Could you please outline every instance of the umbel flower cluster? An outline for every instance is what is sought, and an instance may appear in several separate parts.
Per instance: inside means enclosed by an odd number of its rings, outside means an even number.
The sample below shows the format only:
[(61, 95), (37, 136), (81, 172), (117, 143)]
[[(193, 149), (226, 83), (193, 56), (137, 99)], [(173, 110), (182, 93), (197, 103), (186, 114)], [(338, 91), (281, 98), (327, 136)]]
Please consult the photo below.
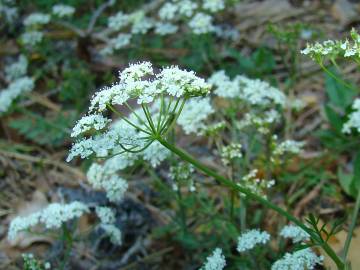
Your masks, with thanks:
[[(321, 265), (323, 260), (323, 256), (318, 256), (309, 248), (304, 248), (306, 249), (299, 250), (292, 253), (287, 253), (280, 259), (273, 263), (271, 270), (308, 270), (315, 269), (316, 265)], [(241, 234), (238, 238), (237, 251), (241, 254), (246, 251), (252, 250), (257, 246), (266, 245), (270, 239), (270, 234), (265, 231), (261, 231), (257, 229), (253, 229)], [(302, 243), (309, 240), (309, 235), (299, 227), (292, 225), (287, 225), (281, 230), (280, 235), (286, 238), (292, 239), (293, 243)], [(216, 247), (212, 255), (209, 256), (201, 269), (208, 270), (216, 269), (217, 270), (222, 270), (226, 265), (226, 261), (221, 249)]]
[(307, 47), (301, 51), (302, 54), (308, 55), (313, 59), (321, 62), (325, 57), (329, 59), (334, 60), (339, 57), (352, 58), (358, 61), (360, 54), (360, 36), (356, 30), (352, 29), (350, 33), (351, 41), (347, 40), (328, 40), (321, 43), (318, 42), (314, 44), (307, 44)]
[(62, 4), (58, 4), (53, 6), (50, 14), (42, 13), (32, 13), (26, 17), (23, 23), (25, 27), (25, 32), (22, 34), (21, 39), (22, 43), (27, 46), (34, 46), (43, 40), (44, 34), (41, 30), (41, 27), (51, 22), (52, 19), (57, 19), (61, 18), (70, 17), (74, 14), (75, 10), (74, 7)]
[[(156, 74), (150, 62), (143, 62), (131, 65), (119, 74), (119, 81), (110, 87), (106, 87), (94, 95), (90, 103), (89, 113), (77, 122), (72, 132), (72, 136), (78, 138), (77, 142), (72, 146), (67, 160), (69, 161), (78, 156), (85, 158), (92, 156), (107, 158), (106, 162), (93, 164), (88, 171), (87, 176), (89, 183), (96, 189), (104, 189), (110, 202), (121, 200), (128, 187), (127, 181), (118, 175), (120, 171), (132, 165), (138, 160), (143, 160), (149, 162), (151, 166), (156, 167), (169, 156), (169, 151), (156, 140), (156, 136), (161, 136), (167, 133), (176, 122), (183, 127), (185, 133), (198, 133), (208, 115), (213, 113), (209, 98), (199, 96), (204, 96), (210, 92), (210, 85), (203, 79), (197, 76), (191, 71), (182, 70), (176, 66), (166, 67)], [(119, 118), (114, 120), (107, 118), (103, 115), (108, 109), (114, 112)], [(134, 109), (129, 105), (130, 101), (139, 107)], [(123, 109), (128, 109), (129, 113), (122, 113)], [(117, 106), (121, 106), (122, 110), (117, 110)]]
[(4, 89), (0, 90), (0, 114), (6, 112), (9, 108), (15, 99), (16, 99), (21, 95), (29, 92), (33, 90), (34, 86), (34, 82), (32, 78), (28, 77), (27, 75), (28, 62), (25, 56), (20, 55), (17, 61), (13, 63), (5, 68), (5, 78), (8, 82), (8, 86)]
[(108, 22), (108, 30), (103, 38), (107, 42), (102, 51), (103, 54), (111, 54), (115, 51), (126, 47), (130, 44), (133, 36), (140, 35), (144, 35), (152, 31), (156, 34), (162, 36), (174, 34), (178, 32), (183, 28), (188, 30), (196, 35), (211, 33), (215, 33), (219, 36), (237, 36), (236, 30), (228, 31), (224, 31), (221, 27), (214, 25), (214, 20), (213, 15), (225, 9), (225, 0), (201, 0), (197, 1), (183, 0), (173, 0), (171, 1), (165, 1), (159, 6), (149, 7), (145, 6), (132, 13), (125, 13), (121, 10), (114, 15), (109, 17)]
[(352, 130), (354, 130), (359, 133), (360, 133), (360, 99), (358, 98), (356, 99), (355, 99), (352, 105), (353, 112), (352, 112), (349, 114), (347, 122), (343, 125), (342, 132), (346, 134), (350, 134)]
[[(45, 208), (39, 211), (26, 216), (19, 216), (12, 220), (9, 227), (8, 238), (11, 241), (15, 241), (20, 232), (42, 233), (51, 230), (58, 230), (66, 223), (74, 219), (79, 218), (83, 215), (92, 212), (89, 206), (81, 202), (74, 201), (68, 204), (58, 203), (54, 203), (50, 204)], [(106, 236), (108, 236), (113, 244), (120, 245), (121, 243), (121, 231), (114, 225), (115, 221), (115, 214), (113, 210), (107, 207), (96, 207), (95, 211), (100, 221), (98, 226), (104, 231)], [(42, 225), (44, 229), (39, 232), (39, 225)]]

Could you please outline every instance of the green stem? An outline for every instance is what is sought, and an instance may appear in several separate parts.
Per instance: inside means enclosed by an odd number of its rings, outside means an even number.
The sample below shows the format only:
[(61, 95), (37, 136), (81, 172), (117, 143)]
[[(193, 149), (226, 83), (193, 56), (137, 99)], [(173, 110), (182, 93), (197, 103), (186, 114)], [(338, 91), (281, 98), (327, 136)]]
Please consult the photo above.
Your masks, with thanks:
[(321, 63), (319, 62), (320, 67), (331, 77), (337, 82), (343, 85), (349, 89), (351, 90), (355, 90), (352, 85), (348, 84), (348, 83), (341, 79), (332, 72)]
[(63, 243), (65, 248), (63, 260), (60, 268), (62, 270), (64, 270), (70, 257), (73, 244), (73, 240), (72, 236), (70, 232), (65, 224), (62, 225), (63, 233), (62, 237), (63, 239)]
[(350, 226), (348, 234), (344, 245), (343, 254), (342, 258), (345, 263), (346, 261), (351, 242), (354, 229), (355, 228), (358, 215), (360, 207), (360, 190), (359, 188), (357, 196), (354, 210)]
[(306, 226), (299, 220), (283, 209), (279, 207), (271, 202), (243, 187), (234, 183), (230, 180), (218, 174), (211, 169), (194, 158), (189, 154), (181, 149), (169, 143), (161, 137), (155, 138), (164, 146), (184, 160), (190, 163), (198, 169), (203, 172), (207, 175), (212, 177), (224, 185), (228, 187), (244, 194), (249, 198), (250, 198), (277, 212), (281, 215), (285, 217), (308, 233), (314, 241), (316, 241), (333, 260), (337, 264), (338, 269), (343, 270), (344, 268), (344, 264), (331, 247), (327, 243), (322, 241), (317, 234)]

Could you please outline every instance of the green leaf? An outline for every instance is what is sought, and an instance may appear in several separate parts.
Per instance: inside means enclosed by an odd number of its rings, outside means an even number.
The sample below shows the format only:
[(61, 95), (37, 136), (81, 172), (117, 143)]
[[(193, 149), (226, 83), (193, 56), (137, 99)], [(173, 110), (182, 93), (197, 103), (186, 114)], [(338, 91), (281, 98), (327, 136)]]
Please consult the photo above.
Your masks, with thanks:
[(347, 194), (354, 197), (356, 194), (355, 189), (354, 191), (353, 178), (354, 180), (353, 174), (348, 174), (344, 172), (343, 171), (343, 170), (339, 168), (337, 174), (340, 184), (342, 188), (345, 192)]
[[(329, 99), (329, 103), (334, 106), (344, 111), (352, 102), (355, 95), (356, 95), (355, 91), (350, 89), (339, 82), (329, 75), (327, 73), (325, 76), (325, 88), (327, 96)], [(336, 74), (333, 70), (332, 72), (340, 78), (340, 75)]]
[(343, 124), (342, 118), (340, 117), (339, 113), (334, 110), (330, 105), (326, 104), (324, 107), (324, 109), (327, 119), (331, 125), (337, 132), (341, 132)]

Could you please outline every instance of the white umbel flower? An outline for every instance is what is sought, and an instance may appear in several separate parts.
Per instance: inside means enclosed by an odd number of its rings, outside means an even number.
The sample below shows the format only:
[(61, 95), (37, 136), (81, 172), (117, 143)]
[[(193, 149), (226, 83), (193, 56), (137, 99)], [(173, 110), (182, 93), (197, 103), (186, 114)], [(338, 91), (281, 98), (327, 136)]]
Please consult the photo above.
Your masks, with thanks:
[(191, 29), (193, 33), (198, 35), (201, 34), (205, 34), (214, 31), (214, 27), (212, 23), (212, 19), (213, 19), (210, 15), (200, 12), (199, 12), (189, 21), (188, 25)]
[(27, 58), (24, 55), (20, 55), (17, 61), (8, 66), (5, 67), (5, 77), (8, 82), (13, 81), (17, 79), (26, 75), (28, 66), (28, 62)]
[(219, 96), (221, 97), (228, 98), (239, 98), (241, 94), (239, 82), (236, 79), (232, 80), (226, 75), (224, 70), (222, 70), (215, 72), (208, 80), (208, 81), (215, 89), (214, 93)]
[(282, 155), (285, 153), (298, 154), (301, 152), (304, 145), (304, 142), (300, 142), (291, 140), (287, 140), (283, 142), (282, 142), (276, 146), (275, 150), (274, 151), (274, 155)]
[(356, 98), (358, 99), (355, 99), (352, 105), (352, 109), (355, 110), (349, 114), (347, 122), (343, 125), (342, 132), (346, 134), (350, 134), (352, 129), (356, 130), (359, 134), (360, 132), (360, 98)]
[(50, 15), (42, 13), (32, 13), (34, 14), (30, 14), (26, 19), (25, 17), (24, 24), (26, 26), (28, 26), (41, 25), (49, 23), (50, 19)]
[(40, 211), (25, 217), (17, 217), (11, 221), (9, 228), (8, 234), (8, 238), (11, 240), (15, 239), (19, 232), (29, 230), (33, 227), (39, 224), (43, 224), (46, 229), (56, 229), (60, 228), (62, 224), (66, 222), (75, 218), (78, 218), (84, 214), (89, 212), (88, 206), (78, 201), (73, 202), (68, 204), (54, 203), (50, 204), (44, 209)]
[(173, 20), (175, 17), (178, 10), (178, 6), (174, 3), (168, 2), (166, 2), (159, 10), (158, 16), (159, 14), (160, 19), (165, 20)]
[(225, 5), (224, 0), (203, 0), (203, 8), (208, 10), (212, 12), (217, 12), (224, 9), (225, 7)]
[(284, 226), (280, 232), (280, 235), (285, 238), (290, 238), (295, 243), (307, 241), (310, 239), (310, 235), (305, 231), (299, 227), (294, 225), (286, 225), (288, 226)]
[(187, 0), (179, 0), (176, 2), (178, 9), (178, 11), (179, 15), (183, 16), (190, 17), (192, 16), (194, 12), (198, 7), (197, 3), (195, 1)]
[(28, 31), (22, 34), (21, 36), (21, 40), (24, 45), (34, 46), (40, 42), (42, 41), (44, 34), (40, 31), (32, 30), (34, 31)]
[(105, 128), (108, 123), (112, 121), (111, 120), (104, 117), (100, 114), (92, 114), (94, 115), (90, 115), (82, 117), (77, 123), (74, 127), (72, 133), (71, 132), (71, 137), (75, 137), (92, 129), (96, 130), (100, 130)]
[(286, 253), (281, 259), (277, 261), (272, 265), (271, 270), (310, 270), (315, 269), (316, 264), (317, 265), (321, 265), (323, 260), (323, 256), (317, 256), (310, 248), (306, 248), (295, 252), (293, 253)]
[(163, 36), (175, 33), (178, 31), (178, 26), (175, 25), (171, 23), (167, 23), (157, 22), (155, 26), (155, 33)]
[(75, 10), (75, 8), (71, 6), (62, 4), (57, 4), (52, 7), (52, 14), (60, 18), (66, 17), (70, 17), (74, 14)]
[(221, 159), (223, 163), (225, 166), (229, 165), (231, 161), (237, 158), (241, 158), (242, 156), (242, 151), (241, 153), (242, 147), (242, 145), (240, 144), (232, 143), (228, 145), (223, 147), (221, 150)]
[(261, 232), (260, 230), (254, 229), (253, 229), (239, 236), (238, 240), (237, 249), (238, 252), (243, 252), (254, 248), (256, 245), (261, 244), (266, 244), (270, 239), (270, 235), (265, 231)]
[(171, 152), (157, 141), (154, 141), (149, 147), (144, 150), (142, 154), (144, 159), (145, 160), (149, 161), (152, 167), (157, 167), (163, 161), (168, 157), (169, 157)]
[(184, 108), (177, 121), (177, 122), (183, 129), (186, 134), (192, 134), (190, 133), (200, 134), (200, 131), (205, 128), (205, 121), (210, 115), (214, 113), (214, 110), (211, 104), (210, 98), (194, 98), (190, 100), (185, 104)]
[(7, 111), (15, 99), (19, 97), (21, 95), (25, 93), (27, 93), (33, 90), (34, 86), (34, 80), (29, 77), (23, 77), (18, 79), (17, 79), (8, 85), (8, 87), (0, 92), (0, 113), (3, 113)]
[(113, 16), (109, 17), (108, 22), (108, 27), (113, 30), (116, 31), (117, 31), (126, 26), (130, 23), (130, 19), (129, 15), (125, 14), (121, 11), (119, 12)]
[(111, 224), (115, 223), (115, 214), (114, 210), (108, 207), (98, 206), (95, 209), (95, 211), (100, 220), (101, 223), (104, 224)]
[(216, 248), (213, 252), (211, 256), (207, 257), (207, 261), (204, 264), (200, 269), (201, 270), (223, 270), (226, 265), (226, 261), (221, 249), (220, 248)]
[(111, 224), (101, 224), (100, 226), (104, 231), (106, 235), (110, 237), (110, 241), (115, 245), (121, 245), (122, 243), (122, 234), (120, 230), (115, 225)]

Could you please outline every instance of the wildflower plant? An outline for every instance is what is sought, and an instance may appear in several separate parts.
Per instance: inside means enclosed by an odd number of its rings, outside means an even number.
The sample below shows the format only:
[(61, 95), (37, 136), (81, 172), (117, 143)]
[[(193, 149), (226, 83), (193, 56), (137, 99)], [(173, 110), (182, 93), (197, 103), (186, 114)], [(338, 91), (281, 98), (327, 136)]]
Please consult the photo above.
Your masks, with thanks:
[[(101, 158), (132, 155), (145, 159), (150, 159), (146, 155), (146, 151), (154, 145), (163, 148), (187, 162), (193, 167), (211, 177), (230, 189), (234, 199), (236, 193), (244, 194), (248, 200), (254, 200), (274, 210), (304, 230), (315, 244), (321, 246), (324, 250), (335, 262), (342, 269), (343, 263), (318, 232), (310, 228), (286, 211), (269, 201), (261, 194), (252, 188), (220, 175), (183, 150), (174, 145), (169, 138), (169, 133), (180, 120), (182, 112), (186, 112), (186, 107), (193, 100), (203, 98), (210, 93), (211, 85), (191, 71), (183, 70), (175, 66), (165, 67), (156, 73), (150, 62), (143, 62), (130, 65), (119, 74), (119, 81), (110, 87), (106, 87), (94, 95), (91, 101), (88, 114), (77, 123), (73, 132), (79, 140), (71, 147), (68, 162), (77, 156), (84, 158), (91, 156)], [(285, 106), (285, 96), (278, 90), (260, 81), (240, 78), (239, 89), (239, 95), (245, 103), (266, 110), (272, 102), (280, 106)], [(226, 149), (227, 160), (231, 161), (234, 157), (240, 157), (241, 146), (235, 145), (234, 149)], [(109, 110), (119, 117), (119, 123), (109, 119), (103, 119), (99, 115), (104, 113)], [(116, 131), (112, 128), (119, 124), (122, 128)], [(133, 108), (129, 102), (137, 103), (138, 108)], [(254, 90), (256, 94), (250, 92), (250, 84)], [(195, 119), (201, 122), (203, 118)], [(151, 152), (155, 157), (157, 152)], [(186, 133), (186, 126), (182, 127)], [(219, 92), (221, 86), (217, 86)], [(155, 161), (152, 165), (158, 165)], [(127, 115), (124, 110), (128, 110)], [(268, 134), (266, 138), (271, 138)]]
[[(23, 233), (38, 235), (45, 235), (59, 239), (62, 243), (64, 247), (64, 255), (60, 262), (58, 262), (60, 269), (65, 269), (66, 265), (68, 262), (74, 243), (80, 239), (80, 232), (77, 231), (76, 225), (79, 218), (84, 215), (91, 213), (91, 207), (79, 201), (74, 201), (68, 204), (58, 203), (53, 203), (41, 210), (26, 216), (19, 216), (13, 219), (9, 225), (8, 236), (9, 241), (16, 242), (19, 236)], [(97, 206), (94, 211), (98, 218), (99, 222), (96, 228), (102, 230), (104, 237), (108, 237), (114, 245), (121, 245), (122, 241), (121, 233), (120, 229), (115, 226), (115, 211), (107, 207)], [(50, 269), (46, 267), (50, 263), (45, 263), (43, 266), (31, 257), (28, 256), (24, 256), (24, 266), (30, 267), (26, 269)], [(60, 231), (62, 233), (56, 233)]]

